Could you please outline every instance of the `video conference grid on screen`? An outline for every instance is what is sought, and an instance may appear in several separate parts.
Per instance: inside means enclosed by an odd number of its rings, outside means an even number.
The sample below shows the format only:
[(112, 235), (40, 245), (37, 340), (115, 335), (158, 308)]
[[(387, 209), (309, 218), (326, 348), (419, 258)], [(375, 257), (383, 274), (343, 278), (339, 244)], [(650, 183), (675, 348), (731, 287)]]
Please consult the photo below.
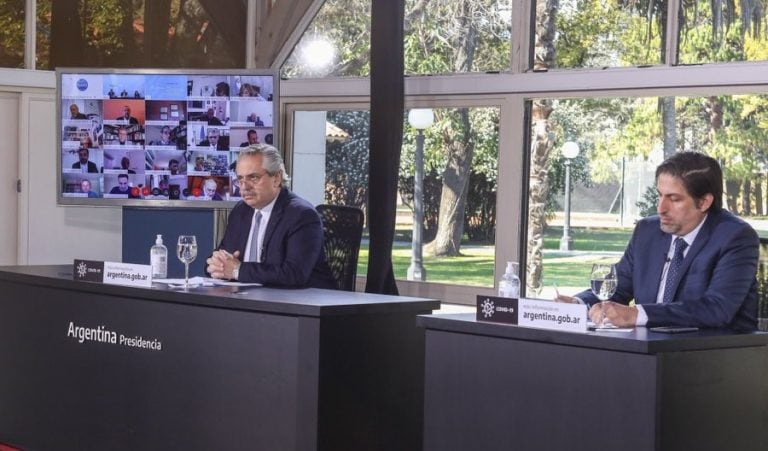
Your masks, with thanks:
[(274, 75), (150, 74), (79, 73), (60, 73), (61, 141), (61, 197), (75, 199), (79, 198), (207, 201), (238, 200), (240, 196), (234, 171), (235, 162), (240, 149), (250, 144), (273, 142)]

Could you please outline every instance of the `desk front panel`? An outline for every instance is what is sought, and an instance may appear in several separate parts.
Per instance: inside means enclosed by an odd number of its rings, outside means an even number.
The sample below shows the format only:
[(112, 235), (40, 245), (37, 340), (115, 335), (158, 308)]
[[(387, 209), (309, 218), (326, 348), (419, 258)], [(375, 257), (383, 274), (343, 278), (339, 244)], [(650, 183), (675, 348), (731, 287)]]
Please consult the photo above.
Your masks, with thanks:
[(677, 336), (651, 333), (642, 328), (632, 332), (574, 334), (478, 323), (464, 315), (437, 315), (418, 317), (426, 332), (425, 425), (425, 451), (481, 449), (485, 451), (518, 449), (523, 450), (592, 450), (596, 448), (627, 451), (723, 450), (764, 451), (768, 445), (768, 348), (765, 344), (766, 334), (737, 334), (726, 331), (705, 330)]
[(426, 339), (425, 416), (425, 451), (450, 451), (477, 450), (489, 451), (528, 450), (654, 450), (655, 414), (656, 365), (652, 356), (432, 330), (428, 329)]
[(268, 314), (176, 304), (0, 281), (0, 362), (0, 440), (39, 450), (124, 449), (202, 449), (316, 449), (319, 319)]

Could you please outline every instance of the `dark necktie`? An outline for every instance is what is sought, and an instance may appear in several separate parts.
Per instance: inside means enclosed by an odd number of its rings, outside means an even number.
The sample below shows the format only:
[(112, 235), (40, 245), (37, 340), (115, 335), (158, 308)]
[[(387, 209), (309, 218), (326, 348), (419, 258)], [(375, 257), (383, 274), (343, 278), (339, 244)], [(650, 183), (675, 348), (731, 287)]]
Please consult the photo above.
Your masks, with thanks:
[(674, 245), (675, 247), (674, 255), (670, 263), (667, 274), (663, 297), (663, 303), (668, 303), (672, 301), (674, 293), (674, 288), (679, 278), (684, 256), (684, 252), (688, 244), (684, 239), (679, 237), (675, 239)]
[(249, 255), (249, 261), (256, 262), (258, 253), (258, 239), (261, 217), (262, 219), (262, 215), (260, 211), (255, 211), (254, 221), (253, 234), (251, 240), (250, 250)]

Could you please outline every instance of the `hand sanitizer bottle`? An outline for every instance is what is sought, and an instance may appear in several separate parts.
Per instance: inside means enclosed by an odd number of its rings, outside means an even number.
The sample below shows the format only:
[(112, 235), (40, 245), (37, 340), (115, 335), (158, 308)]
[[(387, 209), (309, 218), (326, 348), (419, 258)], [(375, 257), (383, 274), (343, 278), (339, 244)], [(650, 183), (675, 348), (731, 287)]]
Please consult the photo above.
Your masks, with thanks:
[(166, 246), (163, 245), (162, 235), (158, 233), (154, 246), (151, 247), (150, 258), (153, 279), (158, 278), (167, 278), (167, 258), (168, 252)]
[(508, 261), (507, 264), (505, 273), (499, 281), (499, 297), (514, 298), (518, 298), (520, 291), (520, 280), (518, 276), (518, 268), (519, 266), (517, 262)]

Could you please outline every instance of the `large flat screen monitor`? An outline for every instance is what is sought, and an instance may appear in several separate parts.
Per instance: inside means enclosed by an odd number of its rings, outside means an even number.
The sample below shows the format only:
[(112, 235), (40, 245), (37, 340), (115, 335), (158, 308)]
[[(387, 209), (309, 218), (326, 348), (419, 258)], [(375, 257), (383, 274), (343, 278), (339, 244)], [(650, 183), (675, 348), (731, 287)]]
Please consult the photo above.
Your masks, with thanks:
[(66, 205), (103, 205), (217, 207), (240, 200), (234, 168), (239, 151), (250, 143), (272, 143), (276, 136), (278, 84), (274, 71), (266, 70), (120, 70), (73, 68), (58, 68), (57, 73), (58, 203)]

